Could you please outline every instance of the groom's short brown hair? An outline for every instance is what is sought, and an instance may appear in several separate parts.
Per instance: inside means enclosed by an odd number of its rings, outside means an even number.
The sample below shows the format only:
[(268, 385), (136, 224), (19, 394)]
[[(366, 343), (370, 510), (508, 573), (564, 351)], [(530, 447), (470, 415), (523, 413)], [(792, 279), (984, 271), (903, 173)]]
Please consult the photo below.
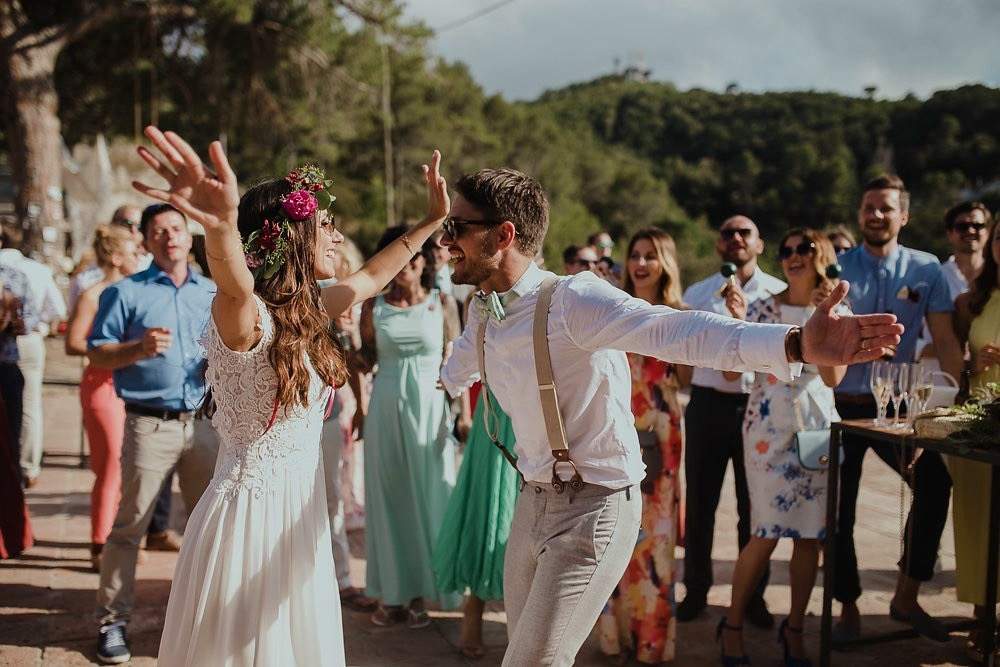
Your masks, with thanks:
[(549, 224), (549, 205), (541, 186), (536, 180), (518, 171), (507, 168), (495, 169), (483, 169), (475, 173), (462, 176), (455, 185), (457, 192), (489, 220), (512, 222), (517, 232), (518, 251), (522, 254), (533, 259), (540, 249)]

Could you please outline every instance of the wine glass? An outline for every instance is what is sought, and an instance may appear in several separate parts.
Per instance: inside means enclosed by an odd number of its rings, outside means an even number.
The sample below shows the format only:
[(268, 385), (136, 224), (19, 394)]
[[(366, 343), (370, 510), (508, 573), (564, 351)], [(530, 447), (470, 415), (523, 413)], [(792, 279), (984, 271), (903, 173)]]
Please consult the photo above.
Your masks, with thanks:
[(913, 395), (918, 403), (917, 414), (925, 412), (933, 392), (934, 372), (932, 367), (919, 362), (916, 366), (915, 377), (913, 385)]
[(921, 374), (922, 364), (919, 362), (911, 362), (906, 364), (907, 368), (907, 393), (904, 399), (906, 412), (904, 428), (911, 429), (919, 409), (915, 404), (919, 404), (916, 392), (921, 380)]
[(890, 396), (893, 404), (894, 416), (892, 427), (895, 429), (906, 428), (905, 424), (901, 425), (899, 421), (900, 407), (908, 395), (909, 367), (907, 363), (896, 363), (890, 365)]
[(877, 360), (871, 363), (870, 388), (877, 406), (877, 414), (873, 422), (873, 426), (887, 426), (886, 418), (889, 396), (889, 376), (890, 366), (888, 362), (884, 360)]

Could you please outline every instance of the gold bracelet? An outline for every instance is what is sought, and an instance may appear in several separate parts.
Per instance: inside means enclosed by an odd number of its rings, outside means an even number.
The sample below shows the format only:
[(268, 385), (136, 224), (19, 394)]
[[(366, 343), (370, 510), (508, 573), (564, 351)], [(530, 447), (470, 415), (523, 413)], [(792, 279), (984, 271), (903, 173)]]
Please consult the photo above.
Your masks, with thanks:
[(407, 249), (411, 254), (414, 253), (410, 240), (405, 233), (400, 238), (402, 242)]
[(214, 260), (218, 262), (223, 262), (227, 261), (235, 255), (230, 254), (222, 258), (216, 257), (208, 252), (206, 245), (205, 252), (206, 256), (210, 259)]

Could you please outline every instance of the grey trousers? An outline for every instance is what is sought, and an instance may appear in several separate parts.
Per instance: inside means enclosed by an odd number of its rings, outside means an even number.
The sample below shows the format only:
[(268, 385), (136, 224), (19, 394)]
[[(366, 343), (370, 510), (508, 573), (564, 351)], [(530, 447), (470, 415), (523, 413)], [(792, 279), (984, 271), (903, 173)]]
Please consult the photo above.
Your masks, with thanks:
[(339, 590), (343, 590), (352, 586), (350, 571), (350, 552), (340, 491), (341, 490), (340, 467), (345, 438), (343, 428), (336, 418), (330, 418), (325, 421), (322, 428), (321, 444), (326, 485), (327, 507), (331, 529), (333, 557)]
[(126, 413), (122, 455), (122, 495), (115, 521), (102, 553), (100, 577), (95, 615), (101, 624), (128, 620), (133, 604), (137, 555), (141, 539), (146, 533), (164, 480), (171, 471), (176, 469), (186, 510), (189, 515), (212, 479), (219, 448), (218, 435), (207, 418), (184, 422)]
[(641, 496), (636, 488), (615, 490), (588, 484), (578, 492), (555, 493), (550, 484), (529, 483), (523, 486), (517, 501), (506, 553), (504, 573), (504, 591), (509, 643), (503, 661), (503, 666), (548, 665), (571, 666), (578, 651), (591, 632), (602, 610), (625, 571), (636, 544), (641, 517)]
[(43, 425), (42, 388), (46, 354), (44, 338), (39, 332), (18, 336), (16, 341), (19, 357), (18, 365), (24, 377), (21, 435), (20, 436), (20, 465), (24, 479), (36, 479), (40, 474), (43, 449)]

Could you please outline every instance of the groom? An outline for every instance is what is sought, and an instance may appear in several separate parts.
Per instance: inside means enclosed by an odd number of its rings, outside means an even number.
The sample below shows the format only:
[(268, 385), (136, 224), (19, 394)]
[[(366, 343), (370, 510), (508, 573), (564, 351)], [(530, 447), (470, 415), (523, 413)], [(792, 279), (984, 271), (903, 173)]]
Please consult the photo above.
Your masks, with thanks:
[[(570, 458), (583, 480), (582, 488), (557, 492), (553, 486), (553, 459), (537, 391), (532, 336), (535, 306), (542, 281), (554, 275), (537, 268), (532, 261), (542, 244), (548, 225), (548, 203), (538, 181), (512, 169), (486, 169), (461, 178), (441, 242), (454, 261), (453, 283), (478, 285), (482, 297), (496, 291), (501, 308), (471, 308), (465, 329), (441, 375), (444, 387), (455, 396), (478, 379), (477, 338), (483, 317), (489, 318), (485, 331), (485, 366), (490, 389), (511, 419), (517, 436), (517, 464), (524, 480), (516, 507), (506, 554), (504, 586), (509, 642), (503, 665), (570, 665), (628, 564), (636, 539), (641, 515), (641, 499), (637, 486), (645, 475), (630, 407), (630, 378), (626, 350), (680, 363), (726, 370), (764, 370), (787, 382), (800, 372), (802, 360), (823, 365), (851, 364), (880, 357), (884, 346), (898, 343), (902, 328), (890, 314), (838, 318), (830, 310), (845, 296), (848, 286), (843, 282), (802, 328), (779, 325), (751, 324), (704, 312), (676, 311), (631, 297), (588, 272), (558, 280), (549, 309), (547, 338)], [(563, 480), (573, 474), (568, 463), (558, 469)]]

